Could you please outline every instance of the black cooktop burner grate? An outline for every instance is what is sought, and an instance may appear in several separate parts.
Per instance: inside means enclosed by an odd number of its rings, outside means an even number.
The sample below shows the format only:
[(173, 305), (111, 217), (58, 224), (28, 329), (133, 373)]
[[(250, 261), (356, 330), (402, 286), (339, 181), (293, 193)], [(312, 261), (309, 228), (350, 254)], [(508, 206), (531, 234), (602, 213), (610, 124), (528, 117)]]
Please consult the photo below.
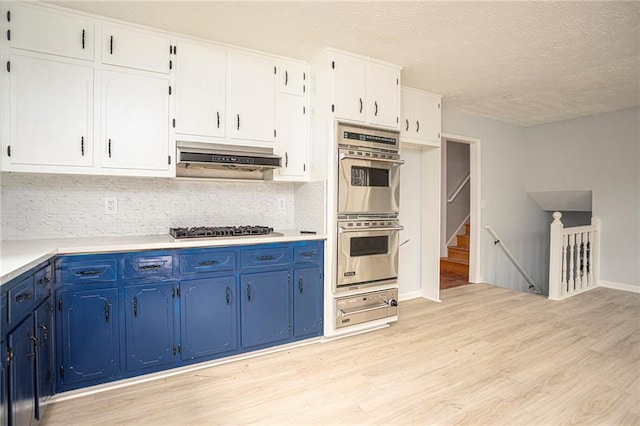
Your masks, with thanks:
[(194, 227), (188, 228), (184, 227), (174, 228), (170, 228), (169, 234), (175, 239), (204, 238), (227, 237), (233, 237), (255, 235), (268, 235), (273, 232), (273, 228), (264, 226), (225, 226), (221, 227)]

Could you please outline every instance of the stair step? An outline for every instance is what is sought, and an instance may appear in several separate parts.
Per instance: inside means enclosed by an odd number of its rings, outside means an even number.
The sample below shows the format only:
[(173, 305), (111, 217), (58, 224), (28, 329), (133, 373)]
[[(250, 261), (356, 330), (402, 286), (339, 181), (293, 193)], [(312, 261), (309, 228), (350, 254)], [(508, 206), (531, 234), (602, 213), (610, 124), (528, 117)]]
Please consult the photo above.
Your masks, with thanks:
[(468, 276), (469, 270), (469, 265), (468, 261), (466, 261), (459, 259), (444, 258), (440, 258), (440, 264), (441, 272), (447, 272), (460, 274)]
[(465, 224), (465, 235), (469, 236), (470, 234), (470, 224), (466, 223), (468, 224)]
[(469, 242), (470, 238), (469, 235), (457, 235), (456, 238), (457, 243), (457, 247), (460, 247), (469, 248)]
[(449, 246), (448, 249), (448, 258), (452, 259), (456, 259), (465, 260), (468, 264), (469, 260), (469, 248), (467, 247)]

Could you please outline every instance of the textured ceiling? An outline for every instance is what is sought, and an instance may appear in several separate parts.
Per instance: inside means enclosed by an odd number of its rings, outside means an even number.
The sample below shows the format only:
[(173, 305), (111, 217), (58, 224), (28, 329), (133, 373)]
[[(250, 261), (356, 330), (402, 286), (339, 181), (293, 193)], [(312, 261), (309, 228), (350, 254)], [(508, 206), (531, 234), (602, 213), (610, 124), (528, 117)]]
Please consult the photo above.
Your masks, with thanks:
[(640, 2), (486, 2), (482, 1), (454, 2), (266, 2), (106, 1), (68, 2), (54, 2), (59, 5), (163, 29), (309, 61), (324, 47), (329, 46), (377, 58), (403, 66), (403, 84), (443, 94), (445, 107), (524, 126), (530, 126), (629, 108), (640, 104)]

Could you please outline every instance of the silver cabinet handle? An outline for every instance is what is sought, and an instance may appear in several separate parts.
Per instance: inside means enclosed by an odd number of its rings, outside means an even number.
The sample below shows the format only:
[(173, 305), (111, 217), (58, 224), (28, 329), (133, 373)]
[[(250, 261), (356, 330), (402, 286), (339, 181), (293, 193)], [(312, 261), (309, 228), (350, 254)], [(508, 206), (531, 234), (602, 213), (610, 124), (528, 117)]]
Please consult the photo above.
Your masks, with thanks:
[(340, 314), (343, 318), (346, 315), (361, 313), (377, 310), (382, 308), (386, 308), (390, 306), (388, 302), (383, 302), (378, 305), (372, 307), (360, 309), (350, 310), (340, 310)]
[(398, 160), (379, 158), (374, 158), (341, 153), (339, 156), (339, 159), (342, 160), (346, 158), (349, 159), (353, 159), (370, 161), (375, 162), (389, 163), (395, 165), (401, 165), (405, 163), (405, 161), (403, 160)]
[(358, 232), (382, 231), (389, 231), (394, 232), (404, 230), (403, 226), (398, 225), (394, 227), (373, 227), (369, 228), (365, 227), (357, 228), (348, 228), (339, 226), (339, 233)]

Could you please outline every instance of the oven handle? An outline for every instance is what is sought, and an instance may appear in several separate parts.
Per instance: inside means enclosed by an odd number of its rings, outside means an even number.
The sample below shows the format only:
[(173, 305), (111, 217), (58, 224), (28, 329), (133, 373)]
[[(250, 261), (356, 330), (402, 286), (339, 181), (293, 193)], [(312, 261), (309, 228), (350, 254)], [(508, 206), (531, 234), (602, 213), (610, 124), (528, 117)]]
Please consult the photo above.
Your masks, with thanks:
[(365, 157), (361, 156), (340, 153), (339, 156), (340, 161), (346, 158), (349, 159), (364, 160), (374, 162), (389, 163), (395, 166), (399, 166), (404, 164), (406, 162), (403, 160), (398, 160), (378, 158)]
[(390, 306), (389, 302), (381, 302), (380, 304), (372, 307), (360, 309), (350, 310), (345, 310), (341, 309), (340, 312), (342, 318), (343, 316), (348, 315), (362, 313), (377, 310), (382, 308), (386, 308)]
[(375, 228), (377, 227), (367, 228), (346, 228), (341, 226), (337, 227), (339, 228), (338, 232), (341, 233), (356, 232), (379, 231), (392, 231), (392, 232), (405, 230), (404, 229), (404, 227), (400, 225), (392, 227), (381, 227)]

